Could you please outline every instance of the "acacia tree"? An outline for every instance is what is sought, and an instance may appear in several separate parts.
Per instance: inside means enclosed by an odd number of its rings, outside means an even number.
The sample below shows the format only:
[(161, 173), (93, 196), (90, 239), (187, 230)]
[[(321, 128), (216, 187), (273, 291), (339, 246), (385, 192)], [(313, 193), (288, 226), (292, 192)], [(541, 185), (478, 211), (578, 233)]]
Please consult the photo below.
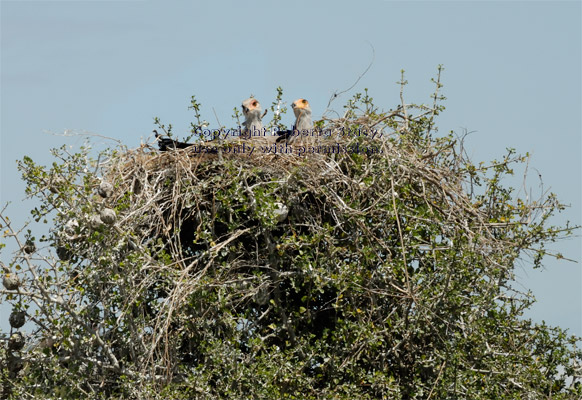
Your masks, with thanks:
[[(194, 148), (160, 153), (146, 145), (136, 149), (116, 148), (91, 159), (89, 146), (71, 155), (64, 147), (53, 152), (57, 160), (51, 167), (39, 166), (27, 157), (19, 164), (29, 196), (40, 199), (32, 217), (51, 226), (50, 233), (37, 239), (31, 231), (15, 229), (3, 209), (0, 218), (5, 237), (14, 240), (19, 250), (5, 266), (3, 300), (12, 304), (11, 327), (0, 353), (4, 398), (88, 398), (183, 399), (202, 398), (489, 399), (573, 399), (582, 396), (579, 341), (558, 329), (521, 317), (534, 298), (513, 288), (514, 268), (524, 260), (541, 267), (548, 243), (571, 234), (574, 228), (549, 226), (550, 217), (563, 208), (554, 195), (545, 193), (536, 201), (521, 198), (502, 180), (528, 159), (510, 150), (499, 161), (475, 164), (465, 156), (462, 137), (435, 135), (435, 117), (443, 111), (438, 78), (431, 106), (401, 103), (395, 110), (380, 111), (366, 92), (347, 102), (344, 117), (319, 121), (320, 137), (298, 139), (290, 155), (256, 150), (251, 156), (235, 152), (236, 140), (206, 154)], [(31, 327), (27, 333), (16, 333), (26, 319)]]

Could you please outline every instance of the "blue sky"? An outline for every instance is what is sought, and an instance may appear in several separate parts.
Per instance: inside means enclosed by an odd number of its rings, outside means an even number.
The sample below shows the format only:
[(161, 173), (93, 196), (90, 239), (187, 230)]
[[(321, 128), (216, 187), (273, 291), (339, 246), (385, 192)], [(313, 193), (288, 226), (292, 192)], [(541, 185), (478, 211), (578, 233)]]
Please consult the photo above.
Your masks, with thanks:
[[(1, 25), (0, 204), (11, 201), (9, 212), (15, 222), (24, 222), (32, 203), (22, 201), (25, 192), (14, 162), (26, 155), (43, 164), (52, 162), (48, 149), (67, 143), (79, 147), (81, 139), (58, 136), (66, 130), (89, 132), (115, 138), (132, 148), (151, 135), (154, 115), (173, 125), (176, 134), (186, 136), (193, 114), (187, 108), (192, 94), (202, 103), (203, 117), (216, 127), (215, 111), (223, 125), (234, 125), (231, 111), (252, 93), (266, 106), (274, 99), (276, 86), (282, 86), (287, 104), (302, 96), (310, 101), (315, 119), (321, 116), (332, 93), (349, 88), (372, 60), (372, 45), (376, 54), (371, 68), (356, 86), (333, 103), (337, 111), (355, 93), (367, 88), (377, 104), (386, 109), (398, 105), (400, 70), (405, 68), (408, 84), (405, 94), (407, 102), (428, 103), (437, 64), (444, 64), (443, 82), (446, 110), (438, 120), (440, 133), (473, 131), (467, 143), (469, 153), (476, 162), (502, 157), (507, 146), (532, 155), (527, 183), (534, 195), (540, 193), (538, 172), (543, 176), (543, 190), (550, 190), (571, 207), (553, 221), (557, 224), (567, 220), (581, 224), (582, 183), (581, 2), (407, 1), (205, 1), (5, 1), (0, 1)], [(546, 259), (545, 270), (533, 270), (526, 264), (517, 269), (519, 287), (533, 290), (538, 302), (527, 316), (582, 334), (582, 305), (581, 242), (580, 237), (551, 247), (579, 264)], [(0, 329), (7, 329), (7, 318), (1, 317)], [(293, 116), (287, 113), (285, 123), (290, 124)], [(4, 316), (9, 308), (0, 305)]]

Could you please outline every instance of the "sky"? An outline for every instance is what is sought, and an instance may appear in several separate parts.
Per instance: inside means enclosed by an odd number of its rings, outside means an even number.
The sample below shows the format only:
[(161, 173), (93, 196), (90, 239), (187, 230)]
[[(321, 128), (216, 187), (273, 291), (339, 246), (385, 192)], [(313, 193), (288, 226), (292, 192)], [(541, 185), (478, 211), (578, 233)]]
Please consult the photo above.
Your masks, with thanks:
[[(577, 1), (339, 1), (202, 1), (20, 1), (0, 0), (1, 46), (0, 79), (0, 207), (9, 202), (8, 214), (16, 224), (24, 222), (35, 203), (24, 200), (24, 187), (14, 162), (27, 155), (44, 166), (54, 162), (48, 150), (66, 144), (78, 149), (85, 136), (62, 136), (66, 133), (96, 134), (117, 139), (131, 148), (152, 139), (153, 117), (172, 124), (176, 135), (186, 137), (194, 116), (188, 108), (192, 94), (202, 105), (202, 115), (213, 126), (235, 124), (230, 115), (251, 93), (266, 107), (274, 100), (277, 86), (282, 86), (287, 105), (297, 98), (308, 98), (316, 120), (324, 111), (332, 94), (349, 88), (371, 63), (370, 69), (352, 89), (332, 103), (338, 112), (351, 96), (367, 87), (376, 104), (385, 109), (398, 106), (400, 70), (406, 70), (405, 101), (429, 104), (438, 64), (445, 66), (442, 76), (445, 112), (438, 118), (439, 134), (471, 132), (465, 144), (474, 162), (503, 158), (506, 147), (531, 155), (526, 186), (534, 195), (551, 190), (569, 207), (553, 220), (553, 224), (582, 223), (582, 56), (581, 3)], [(518, 289), (532, 290), (538, 301), (525, 316), (567, 329), (582, 337), (582, 244), (579, 230), (576, 238), (549, 246), (577, 263), (545, 259), (544, 269), (534, 270), (525, 262), (516, 271)], [(0, 304), (0, 330), (7, 330), (9, 306)], [(282, 121), (290, 126), (293, 118), (289, 112)], [(0, 258), (6, 264), (10, 257), (4, 251)]]

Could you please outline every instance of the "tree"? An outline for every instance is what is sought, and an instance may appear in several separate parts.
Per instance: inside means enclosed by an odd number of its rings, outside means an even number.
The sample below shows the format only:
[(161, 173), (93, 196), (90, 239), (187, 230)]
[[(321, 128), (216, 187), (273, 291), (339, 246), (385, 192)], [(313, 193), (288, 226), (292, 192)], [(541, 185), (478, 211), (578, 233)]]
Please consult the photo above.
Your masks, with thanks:
[(0, 216), (4, 236), (13, 239), (20, 250), (4, 268), (19, 284), (5, 287), (1, 295), (35, 327), (19, 341), (27, 344), (17, 349), (15, 331), (0, 352), (5, 398), (88, 398), (183, 399), (199, 398), (492, 399), (573, 399), (582, 396), (579, 341), (561, 329), (533, 323), (521, 315), (534, 302), (531, 295), (513, 289), (514, 268), (525, 259), (541, 267), (549, 243), (571, 234), (576, 227), (549, 227), (550, 218), (563, 207), (552, 193), (532, 202), (518, 197), (502, 180), (528, 160), (511, 150), (498, 162), (474, 164), (465, 155), (462, 136), (435, 136), (435, 117), (444, 110), (438, 77), (432, 106), (401, 103), (395, 110), (379, 111), (367, 91), (349, 100), (343, 117), (318, 121), (318, 138), (303, 138), (290, 155), (257, 150), (251, 155), (240, 153), (235, 141), (206, 154), (200, 146), (161, 154), (149, 147), (110, 149), (92, 160), (90, 146), (70, 155), (64, 147), (53, 152), (58, 161), (46, 169), (26, 157), (20, 164), (28, 195), (41, 200), (32, 217), (51, 225), (50, 233), (36, 240), (31, 231), (16, 231), (3, 210)]

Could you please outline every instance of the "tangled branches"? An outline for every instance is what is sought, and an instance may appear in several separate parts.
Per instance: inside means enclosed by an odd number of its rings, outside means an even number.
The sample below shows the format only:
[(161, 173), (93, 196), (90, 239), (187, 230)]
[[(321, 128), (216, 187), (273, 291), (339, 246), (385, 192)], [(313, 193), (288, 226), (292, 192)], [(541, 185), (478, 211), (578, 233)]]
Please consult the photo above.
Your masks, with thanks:
[[(319, 121), (317, 135), (295, 141), (291, 151), (272, 151), (268, 141), (231, 141), (213, 146), (213, 151), (200, 151), (201, 147), (159, 153), (149, 146), (112, 152), (104, 162), (89, 162), (84, 154), (55, 153), (63, 160), (49, 172), (26, 159), (21, 166), (31, 194), (43, 198), (43, 206), (35, 211), (38, 220), (54, 215), (54, 230), (41, 240), (46, 248), (18, 252), (8, 271), (20, 264), (21, 286), (1, 293), (26, 313), (36, 328), (18, 357), (28, 374), (6, 373), (12, 382), (43, 382), (54, 389), (66, 386), (69, 396), (144, 398), (283, 398), (292, 395), (304, 398), (444, 398), (450, 396), (479, 398), (550, 395), (566, 397), (579, 390), (580, 357), (562, 331), (518, 318), (532, 300), (511, 288), (515, 263), (529, 253), (540, 264), (546, 243), (567, 234), (571, 228), (546, 228), (547, 218), (562, 207), (552, 195), (535, 202), (513, 198), (512, 190), (501, 185), (502, 177), (525, 159), (510, 152), (502, 161), (474, 166), (464, 153), (462, 137), (433, 138), (434, 118), (443, 108), (431, 107), (403, 104), (395, 110), (379, 112), (366, 92), (349, 102), (344, 117)], [(2, 227), (25, 248), (3, 212)], [(12, 389), (23, 398), (32, 396), (15, 383)], [(252, 154), (234, 150), (243, 145), (256, 147)]]

